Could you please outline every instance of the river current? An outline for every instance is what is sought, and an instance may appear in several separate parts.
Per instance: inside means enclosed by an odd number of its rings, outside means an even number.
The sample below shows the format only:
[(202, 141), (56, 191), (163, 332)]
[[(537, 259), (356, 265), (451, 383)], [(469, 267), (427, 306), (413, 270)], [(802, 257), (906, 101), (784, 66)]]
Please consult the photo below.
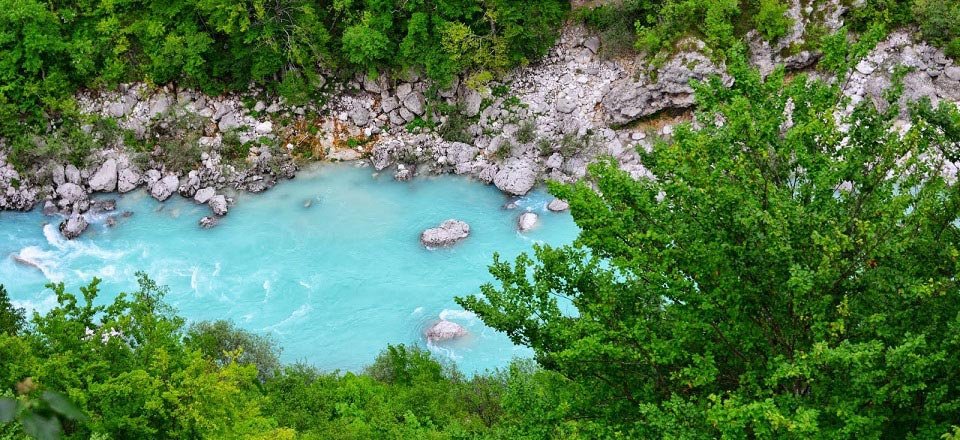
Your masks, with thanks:
[[(141, 190), (117, 197), (117, 212), (134, 212), (110, 228), (101, 217), (77, 240), (65, 241), (56, 229), (56, 222), (36, 211), (25, 213), (0, 212), (0, 279), (18, 306), (45, 312), (56, 303), (45, 283), (64, 280), (71, 292), (94, 277), (103, 279), (101, 301), (107, 302), (118, 292), (135, 288), (135, 272), (142, 271), (171, 290), (165, 300), (189, 321), (226, 319), (255, 332), (270, 335), (281, 345), (283, 361), (308, 363), (325, 370), (360, 370), (389, 344), (415, 344), (427, 347), (440, 357), (451, 360), (466, 373), (506, 366), (512, 358), (531, 356), (530, 350), (513, 345), (506, 336), (489, 328), (454, 302), (454, 296), (478, 293), (480, 285), (493, 279), (486, 270), (495, 251), (511, 259), (537, 242), (559, 245), (571, 242), (579, 232), (569, 213), (552, 213), (545, 209), (552, 197), (540, 189), (516, 201), (517, 209), (503, 209), (510, 200), (494, 187), (453, 176), (419, 178), (409, 182), (395, 182), (389, 174), (376, 175), (371, 169), (350, 165), (325, 165), (299, 173), (298, 177), (259, 195), (241, 194), (228, 215), (213, 229), (201, 230), (197, 223), (210, 209), (176, 196), (161, 204)], [(426, 250), (418, 241), (419, 232), (451, 217), (468, 222), (472, 236), (449, 249)], [(465, 338), (432, 345), (423, 340), (424, 329), (441, 318), (457, 322), (470, 332)], [(524, 234), (516, 231), (517, 216), (528, 209), (540, 215), (538, 227)], [(16, 262), (13, 254), (37, 263), (40, 269)]]

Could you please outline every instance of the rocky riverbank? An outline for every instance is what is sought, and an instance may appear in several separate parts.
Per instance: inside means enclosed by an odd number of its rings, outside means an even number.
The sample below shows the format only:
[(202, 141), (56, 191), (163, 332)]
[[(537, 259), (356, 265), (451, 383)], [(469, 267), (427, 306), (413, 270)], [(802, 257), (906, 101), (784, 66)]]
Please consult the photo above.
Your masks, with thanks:
[[(296, 175), (298, 163), (308, 160), (354, 161), (404, 181), (418, 175), (452, 173), (471, 176), (514, 196), (522, 196), (542, 180), (572, 181), (585, 176), (587, 164), (600, 154), (612, 156), (636, 178), (648, 175), (636, 151), (650, 147), (655, 138), (671, 135), (673, 122), (686, 119), (683, 111), (693, 105), (691, 81), (717, 75), (729, 82), (723, 66), (713, 62), (700, 42), (692, 39), (679, 46), (685, 48), (657, 67), (645, 65), (641, 58), (603, 59), (599, 54), (602, 41), (579, 27), (567, 28), (554, 49), (539, 63), (516, 71), (500, 82), (476, 91), (461, 80), (442, 90), (413, 74), (401, 79), (364, 77), (326, 85), (330, 101), (296, 106), (252, 90), (248, 94), (212, 97), (193, 91), (133, 84), (111, 91), (90, 91), (77, 98), (82, 112), (112, 121), (125, 136), (106, 136), (88, 127), (101, 144), (81, 164), (41, 163), (22, 173), (15, 170), (0, 147), (0, 210), (28, 210), (39, 204), (47, 214), (62, 218), (61, 231), (68, 237), (77, 237), (87, 225), (85, 217), (92, 209), (105, 209), (90, 202), (92, 192), (125, 193), (142, 187), (161, 202), (176, 193), (211, 207), (212, 216), (204, 217), (203, 226), (216, 225), (216, 217), (226, 215), (237, 191), (260, 192)], [(904, 100), (960, 101), (960, 67), (933, 46), (914, 41), (907, 30), (895, 32), (868, 54), (847, 77), (839, 80), (852, 105), (866, 98), (880, 104), (897, 65), (913, 68), (905, 78)], [(818, 54), (804, 51), (783, 57), (784, 48), (803, 39), (803, 20), (798, 29), (774, 46), (750, 36), (751, 61), (765, 73), (777, 63), (804, 70), (817, 60)], [(829, 31), (840, 27), (841, 5), (825, 11), (792, 11), (800, 17), (821, 14)]]

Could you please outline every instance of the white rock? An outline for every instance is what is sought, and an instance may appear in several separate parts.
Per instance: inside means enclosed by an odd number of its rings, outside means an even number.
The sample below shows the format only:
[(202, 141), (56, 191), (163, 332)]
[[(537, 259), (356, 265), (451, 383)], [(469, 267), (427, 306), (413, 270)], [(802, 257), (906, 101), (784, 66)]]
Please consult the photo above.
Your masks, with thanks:
[(164, 201), (170, 197), (179, 187), (179, 178), (173, 174), (168, 174), (154, 184), (151, 188), (151, 195), (159, 201)]
[(445, 320), (441, 320), (426, 330), (425, 335), (426, 339), (431, 342), (437, 342), (461, 337), (467, 334), (467, 331), (461, 326), (453, 322)]
[(547, 205), (547, 209), (553, 212), (560, 212), (565, 211), (569, 209), (569, 205), (566, 201), (559, 199), (554, 199)]
[(225, 196), (221, 195), (216, 195), (208, 200), (208, 204), (213, 211), (215, 215), (220, 216), (226, 215), (228, 211), (227, 202)]
[(89, 180), (89, 186), (94, 191), (111, 192), (116, 190), (118, 180), (117, 163), (115, 159), (111, 158), (104, 162)]
[(79, 201), (86, 200), (87, 198), (87, 194), (79, 185), (68, 182), (57, 187), (56, 192), (61, 201), (61, 206), (64, 207), (70, 206)]
[(521, 232), (529, 231), (535, 227), (538, 221), (538, 214), (531, 212), (526, 212), (521, 214), (518, 220), (518, 230)]
[(79, 237), (82, 232), (87, 228), (88, 224), (84, 216), (75, 211), (69, 218), (60, 223), (59, 229), (65, 238), (72, 239)]
[(534, 186), (536, 182), (537, 176), (535, 165), (529, 160), (517, 158), (514, 158), (507, 161), (503, 168), (497, 173), (493, 180), (497, 188), (509, 194), (520, 196), (527, 194)]
[(468, 237), (470, 233), (470, 228), (468, 224), (458, 220), (451, 219), (443, 222), (437, 227), (428, 229), (421, 233), (420, 240), (423, 245), (429, 248), (449, 246), (458, 242)]
[(81, 175), (79, 169), (75, 166), (69, 163), (65, 168), (65, 177), (67, 182), (77, 184), (81, 184)]
[(118, 181), (117, 188), (120, 193), (125, 193), (133, 190), (139, 185), (141, 177), (139, 173), (131, 168), (120, 170), (118, 177)]
[(215, 189), (211, 187), (206, 187), (201, 189), (200, 189), (195, 193), (194, 198), (195, 202), (200, 204), (204, 204), (208, 202), (215, 194)]
[(945, 72), (946, 76), (952, 80), (956, 81), (960, 81), (960, 67), (956, 66), (952, 66), (947, 68), (946, 67)]
[(267, 134), (271, 133), (273, 129), (271, 121), (266, 121), (256, 124), (255, 129), (256, 133), (261, 134)]

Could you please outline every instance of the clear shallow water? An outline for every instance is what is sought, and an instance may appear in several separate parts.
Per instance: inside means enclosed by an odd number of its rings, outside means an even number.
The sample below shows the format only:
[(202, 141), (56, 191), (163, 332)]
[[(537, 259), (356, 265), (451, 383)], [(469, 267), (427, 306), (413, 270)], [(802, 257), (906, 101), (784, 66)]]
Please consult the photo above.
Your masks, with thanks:
[[(238, 195), (238, 202), (216, 228), (201, 231), (196, 222), (210, 210), (177, 196), (161, 204), (140, 190), (118, 199), (117, 213), (126, 210), (136, 213), (108, 229), (99, 218), (78, 241), (62, 240), (53, 220), (38, 213), (0, 213), (0, 279), (18, 305), (43, 311), (53, 306), (55, 297), (43, 287), (49, 280), (66, 282), (72, 289), (96, 276), (103, 279), (104, 302), (120, 291), (135, 287), (134, 273), (140, 269), (171, 290), (166, 300), (189, 320), (227, 319), (256, 332), (272, 334), (282, 347), (284, 361), (304, 361), (326, 370), (357, 370), (370, 363), (386, 345), (400, 343), (426, 345), (421, 332), (442, 317), (466, 326), (471, 335), (459, 340), (428, 347), (440, 356), (453, 359), (462, 370), (472, 372), (504, 366), (513, 358), (531, 356), (527, 349), (512, 345), (506, 336), (489, 329), (453, 301), (454, 296), (475, 293), (483, 282), (493, 280), (486, 270), (495, 251), (511, 258), (540, 241), (557, 245), (571, 242), (579, 231), (568, 213), (551, 213), (544, 207), (552, 198), (540, 189), (519, 200), (517, 210), (501, 209), (510, 200), (493, 187), (450, 176), (395, 183), (389, 174), (374, 176), (371, 169), (329, 164), (285, 182), (262, 195)], [(419, 232), (451, 217), (469, 222), (472, 236), (450, 249), (426, 250), (418, 243)], [(539, 227), (523, 235), (515, 231), (517, 217), (528, 208), (540, 214)], [(21, 255), (39, 263), (43, 271), (15, 262), (9, 255)]]

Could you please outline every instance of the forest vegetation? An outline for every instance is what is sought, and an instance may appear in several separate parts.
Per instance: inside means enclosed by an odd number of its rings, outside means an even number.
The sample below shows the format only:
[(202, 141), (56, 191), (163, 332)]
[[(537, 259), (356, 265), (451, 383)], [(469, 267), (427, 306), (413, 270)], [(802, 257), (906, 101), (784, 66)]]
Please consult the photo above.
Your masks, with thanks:
[[(331, 372), (279, 361), (281, 346), (226, 321), (189, 323), (163, 301), (168, 291), (142, 273), (138, 289), (105, 301), (97, 279), (71, 293), (63, 283), (48, 286), (58, 301), (50, 311), (29, 314), (15, 306), (0, 285), (0, 438), (141, 439), (181, 438), (318, 439), (415, 438), (444, 439), (657, 438), (710, 439), (960, 438), (960, 187), (945, 169), (960, 158), (960, 110), (946, 104), (904, 102), (897, 81), (879, 106), (866, 99), (849, 110), (838, 85), (778, 69), (764, 78), (747, 64), (743, 38), (752, 29), (771, 42), (790, 32), (786, 0), (622, 0), (575, 11), (563, 0), (258, 0), (82, 1), (0, 0), (0, 139), (23, 158), (53, 131), (78, 155), (93, 141), (83, 134), (74, 94), (134, 81), (196, 89), (212, 95), (258, 88), (294, 101), (321, 100), (329, 82), (360, 75), (423, 76), (442, 88), (458, 80), (477, 88), (545, 55), (568, 21), (582, 23), (602, 36), (606, 55), (647, 54), (654, 63), (665, 58), (686, 35), (698, 36), (735, 79), (729, 88), (716, 78), (696, 85), (695, 123), (681, 124), (641, 158), (655, 179), (634, 180), (610, 159), (593, 164), (584, 182), (550, 185), (551, 192), (568, 202), (581, 233), (573, 245), (540, 247), (509, 262), (496, 256), (490, 270), (496, 281), (458, 298), (459, 304), (536, 355), (497, 370), (469, 376), (419, 346), (390, 346), (363, 372)], [(808, 28), (807, 45), (823, 53), (818, 70), (842, 75), (889, 31), (907, 26), (954, 58), (960, 56), (960, 3), (940, 0), (868, 0), (848, 11), (843, 29), (830, 35)]]
[(922, 101), (906, 105), (910, 126), (894, 125), (901, 116), (900, 86), (890, 88), (884, 107), (865, 100), (848, 113), (838, 87), (800, 75), (787, 79), (782, 67), (764, 79), (736, 54), (727, 59), (734, 86), (727, 88), (717, 79), (697, 84), (696, 131), (690, 123), (678, 126), (671, 141), (660, 141), (642, 159), (657, 178), (636, 180), (606, 160), (593, 165), (585, 182), (550, 187), (557, 196), (568, 200), (581, 233), (573, 244), (560, 247), (541, 246), (511, 262), (496, 258), (490, 270), (497, 281), (457, 300), (491, 326), (536, 352), (533, 361), (519, 360), (503, 370), (467, 376), (416, 347), (391, 346), (362, 373), (321, 372), (307, 365), (282, 365), (271, 341), (225, 322), (188, 324), (162, 301), (167, 291), (141, 274), (139, 288), (102, 305), (96, 280), (73, 295), (55, 283), (56, 308), (28, 317), (0, 296), (0, 378), (6, 398), (0, 401), (1, 439), (63, 431), (67, 438), (761, 438), (952, 438), (960, 432), (960, 302), (957, 275), (960, 264), (960, 187), (942, 169), (960, 157), (960, 111)]

